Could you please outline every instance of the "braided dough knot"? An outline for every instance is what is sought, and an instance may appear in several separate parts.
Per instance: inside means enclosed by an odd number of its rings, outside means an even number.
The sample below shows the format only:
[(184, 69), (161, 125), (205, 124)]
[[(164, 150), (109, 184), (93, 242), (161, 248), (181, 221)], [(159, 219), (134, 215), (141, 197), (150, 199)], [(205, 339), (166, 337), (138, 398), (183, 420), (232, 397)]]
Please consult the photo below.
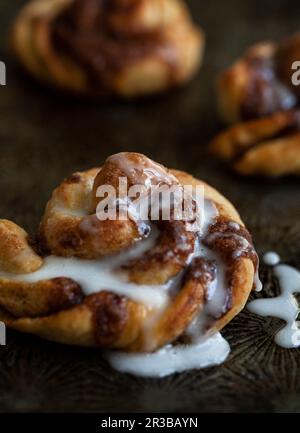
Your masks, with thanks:
[[(45, 338), (69, 344), (119, 348), (129, 351), (152, 351), (179, 338), (190, 339), (189, 326), (197, 320), (196, 326), (204, 337), (222, 328), (244, 305), (253, 286), (257, 267), (257, 258), (250, 236), (232, 205), (214, 189), (184, 172), (170, 170), (140, 154), (132, 153), (122, 153), (109, 157), (102, 167), (75, 174), (65, 180), (53, 193), (41, 222), (37, 245), (30, 242), (25, 232), (13, 223), (4, 220), (0, 220), (0, 240), (2, 247), (0, 258), (0, 319), (14, 329), (39, 335)], [(159, 218), (155, 220), (140, 221), (133, 218), (100, 221), (97, 216), (97, 207), (105, 199), (97, 194), (98, 188), (105, 184), (118, 190), (120, 178), (126, 179), (128, 187), (141, 185), (149, 192), (153, 186), (200, 186), (204, 189), (203, 232), (190, 230), (187, 220), (174, 219), (172, 212), (169, 219)]]

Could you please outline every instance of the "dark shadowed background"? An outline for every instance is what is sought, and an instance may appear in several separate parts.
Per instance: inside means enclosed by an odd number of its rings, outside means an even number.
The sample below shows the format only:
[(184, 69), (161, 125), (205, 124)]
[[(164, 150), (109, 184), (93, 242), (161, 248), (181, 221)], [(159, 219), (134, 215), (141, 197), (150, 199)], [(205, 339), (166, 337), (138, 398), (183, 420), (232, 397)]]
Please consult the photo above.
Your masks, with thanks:
[[(274, 181), (238, 177), (207, 154), (207, 143), (222, 126), (216, 114), (213, 82), (217, 72), (232, 62), (249, 44), (265, 39), (278, 39), (300, 29), (300, 5), (298, 0), (232, 0), (188, 1), (195, 19), (205, 29), (207, 41), (204, 65), (195, 80), (186, 87), (161, 96), (136, 102), (91, 103), (67, 98), (43, 88), (18, 69), (9, 49), (8, 38), (11, 22), (25, 1), (20, 0), (0, 0), (0, 59), (7, 64), (7, 86), (0, 89), (0, 217), (11, 219), (31, 232), (35, 230), (51, 191), (67, 174), (101, 164), (106, 156), (119, 151), (140, 151), (168, 166), (188, 171), (215, 186), (235, 204), (253, 235), (259, 253), (275, 249), (286, 262), (300, 268), (300, 179), (288, 178)], [(258, 318), (244, 311), (223, 331), (232, 346), (231, 355), (225, 364), (219, 367), (177, 375), (164, 379), (147, 380), (120, 374), (110, 369), (101, 358), (97, 350), (65, 347), (9, 331), (7, 347), (0, 347), (0, 411), (200, 411), (300, 411), (300, 350), (284, 350), (273, 344), (272, 336), (281, 324), (279, 320)], [(268, 270), (262, 266), (262, 275), (268, 294), (276, 292), (277, 288)]]

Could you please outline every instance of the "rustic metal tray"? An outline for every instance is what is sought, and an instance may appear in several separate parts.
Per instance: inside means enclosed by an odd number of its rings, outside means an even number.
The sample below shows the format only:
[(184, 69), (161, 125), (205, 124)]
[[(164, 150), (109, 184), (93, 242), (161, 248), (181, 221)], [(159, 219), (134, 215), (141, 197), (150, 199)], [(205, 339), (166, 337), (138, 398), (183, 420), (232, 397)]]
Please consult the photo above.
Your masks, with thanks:
[[(140, 151), (169, 166), (186, 170), (215, 186), (235, 204), (253, 235), (259, 253), (275, 249), (285, 262), (300, 268), (300, 180), (293, 178), (274, 180), (241, 178), (231, 173), (223, 164), (212, 159), (207, 153), (207, 143), (221, 127), (216, 113), (213, 86), (213, 77), (240, 54), (251, 43), (265, 39), (277, 39), (299, 29), (300, 11), (299, 1), (265, 0), (189, 1), (195, 19), (206, 30), (207, 44), (204, 65), (196, 79), (185, 88), (157, 97), (135, 102), (119, 102), (93, 103), (67, 98), (43, 88), (20, 71), (9, 50), (8, 37), (11, 21), (24, 2), (17, 0), (0, 0), (0, 59), (7, 63), (7, 86), (0, 89), (0, 217), (12, 219), (32, 233), (37, 226), (45, 204), (52, 190), (68, 173), (101, 164), (107, 155), (121, 151)], [(223, 366), (173, 376), (163, 379), (147, 380), (117, 373), (108, 367), (97, 350), (66, 347), (9, 331), (6, 346), (0, 347), (0, 411), (22, 412), (61, 411), (83, 412), (88, 411), (196, 411), (300, 411), (300, 350), (284, 350), (274, 344), (272, 337), (281, 324), (279, 320), (259, 318), (244, 310), (223, 332), (230, 342), (233, 351)], [(261, 274), (269, 294), (276, 292), (276, 285), (267, 269), (262, 266)]]

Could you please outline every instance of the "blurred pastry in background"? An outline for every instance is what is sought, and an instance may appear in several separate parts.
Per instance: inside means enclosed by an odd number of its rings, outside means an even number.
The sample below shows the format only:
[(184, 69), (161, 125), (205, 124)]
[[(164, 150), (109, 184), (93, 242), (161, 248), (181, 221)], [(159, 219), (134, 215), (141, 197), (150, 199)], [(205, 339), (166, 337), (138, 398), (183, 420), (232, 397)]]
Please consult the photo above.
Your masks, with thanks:
[(266, 117), (236, 124), (218, 135), (211, 144), (210, 150), (226, 161), (230, 163), (235, 171), (245, 175), (263, 175), (273, 177), (281, 176), (289, 174), (300, 175), (300, 110), (293, 110), (286, 112), (282, 111)]
[(238, 172), (245, 175), (253, 175), (280, 176), (290, 174), (300, 174), (300, 113), (299, 109), (300, 95), (300, 87), (293, 84), (292, 76), (296, 72), (293, 68), (293, 63), (300, 60), (300, 34), (290, 37), (279, 44), (266, 42), (255, 45), (248, 50), (245, 55), (219, 76), (217, 82), (217, 95), (219, 111), (222, 118), (227, 124), (235, 124), (215, 138), (211, 145), (211, 151), (232, 163), (233, 168)]
[[(254, 46), (247, 50), (244, 56), (235, 63), (228, 69), (221, 73), (217, 80), (217, 90), (218, 106), (220, 114), (223, 120), (228, 124), (254, 119), (273, 114), (278, 111), (291, 109), (297, 105), (297, 98), (295, 86), (290, 85), (285, 74), (282, 73), (289, 68), (292, 72), (292, 59), (288, 60), (284, 54), (289, 52), (288, 40), (282, 44), (276, 45), (273, 43), (261, 43)], [(299, 47), (299, 59), (300, 57), (300, 36), (297, 38)]]
[(127, 98), (160, 92), (188, 81), (196, 72), (201, 63), (204, 46), (204, 36), (202, 30), (195, 25), (185, 4), (180, 0), (33, 0), (26, 5), (17, 18), (13, 30), (13, 43), (16, 54), (26, 69), (37, 78), (46, 83), (77, 94), (95, 98), (104, 96), (117, 95)]

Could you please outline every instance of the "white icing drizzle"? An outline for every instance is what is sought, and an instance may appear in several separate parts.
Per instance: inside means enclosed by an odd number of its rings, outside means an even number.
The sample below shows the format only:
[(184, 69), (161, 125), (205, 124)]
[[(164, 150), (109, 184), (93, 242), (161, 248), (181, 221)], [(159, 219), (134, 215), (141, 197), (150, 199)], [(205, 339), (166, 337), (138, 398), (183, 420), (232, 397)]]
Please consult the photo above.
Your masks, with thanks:
[(275, 252), (269, 252), (264, 255), (263, 260), (265, 264), (270, 266), (274, 266), (278, 264), (279, 264), (280, 260), (280, 256)]
[[(169, 344), (156, 352), (149, 354), (126, 353), (117, 351), (106, 352), (105, 357), (111, 366), (118, 371), (138, 376), (149, 377), (164, 377), (172, 374), (194, 369), (199, 369), (220, 364), (224, 362), (230, 352), (230, 346), (220, 333), (217, 333), (207, 339), (206, 326), (210, 316), (217, 317), (222, 314), (227, 296), (227, 286), (226, 282), (225, 269), (223, 264), (217, 255), (197, 241), (195, 251), (189, 262), (195, 257), (203, 256), (216, 262), (217, 266), (217, 272), (216, 279), (211, 283), (208, 293), (208, 301), (200, 313), (193, 321), (186, 330), (185, 335), (191, 339), (191, 344)], [(205, 236), (209, 226), (217, 215), (217, 211), (210, 202), (206, 202), (204, 206), (204, 212), (205, 216), (203, 225)]]
[[(137, 301), (157, 310), (161, 310), (167, 306), (170, 299), (170, 291), (174, 292), (174, 286), (179, 279), (176, 278), (163, 285), (140, 285), (129, 282), (126, 273), (117, 270), (130, 260), (141, 256), (154, 246), (158, 235), (158, 230), (153, 226), (149, 238), (136, 242), (136, 244), (128, 250), (117, 255), (96, 260), (86, 260), (72, 257), (68, 258), (53, 256), (46, 257), (41, 268), (34, 273), (16, 275), (10, 273), (0, 272), (0, 277), (16, 281), (33, 282), (60, 277), (64, 277), (72, 279), (80, 284), (85, 295), (89, 295), (104, 290), (108, 290), (128, 297), (133, 300)], [(205, 225), (208, 227), (217, 215), (217, 209), (212, 210), (212, 204), (207, 201), (204, 207), (204, 213)], [(187, 265), (196, 257), (204, 254), (205, 251), (199, 247), (199, 242), (196, 242), (194, 253), (188, 258)], [(226, 286), (222, 283), (217, 287), (222, 293), (226, 293)]]
[(209, 226), (211, 225), (217, 216), (218, 215), (218, 211), (216, 207), (212, 202), (208, 200), (204, 200), (203, 213), (203, 218), (201, 218), (201, 225), (200, 234), (204, 236), (208, 233)]
[(165, 167), (149, 159), (147, 161), (147, 167), (141, 167), (139, 163), (135, 163), (131, 157), (126, 153), (120, 153), (110, 156), (106, 161), (112, 162), (117, 165), (120, 169), (126, 176), (130, 180), (132, 184), (140, 184), (142, 183), (148, 188), (155, 184), (165, 183), (170, 185), (179, 183), (178, 179), (171, 173), (166, 171)]
[(46, 257), (42, 266), (38, 271), (31, 273), (18, 275), (2, 272), (0, 272), (0, 277), (12, 280), (28, 282), (30, 283), (60, 277), (70, 278), (80, 284), (85, 295), (89, 295), (104, 290), (108, 290), (126, 296), (135, 301), (143, 303), (150, 307), (160, 309), (166, 307), (169, 300), (168, 289), (172, 283), (171, 281), (164, 285), (159, 286), (155, 285), (140, 285), (128, 282), (125, 273), (116, 272), (116, 269), (135, 257), (139, 257), (154, 246), (157, 236), (157, 231), (153, 229), (151, 236), (147, 239), (139, 242), (129, 250), (121, 253), (115, 256), (98, 260), (85, 260), (72, 257), (68, 258), (53, 256)]
[(290, 266), (282, 264), (279, 264), (280, 258), (277, 253), (272, 252), (265, 254), (264, 261), (267, 265), (274, 266), (274, 273), (279, 282), (281, 291), (280, 295), (276, 297), (267, 299), (258, 299), (251, 302), (247, 305), (248, 310), (259, 315), (279, 318), (285, 321), (286, 325), (275, 335), (275, 342), (282, 347), (287, 348), (295, 348), (300, 347), (300, 334), (299, 323), (297, 320), (300, 310), (299, 306), (294, 295), (296, 293), (300, 293), (300, 272), (296, 269)]
[(261, 292), (263, 290), (263, 286), (261, 281), (259, 277), (259, 266), (257, 266), (257, 268), (255, 272), (254, 279), (254, 287), (256, 292)]
[[(186, 191), (184, 187), (175, 176), (163, 166), (149, 159), (145, 160), (145, 164), (141, 166), (140, 160), (131, 157), (126, 153), (119, 153), (108, 158), (107, 161), (116, 165), (124, 176), (129, 180), (132, 188), (137, 188), (137, 190), (131, 191), (134, 197), (112, 197), (110, 204), (114, 209), (117, 205), (119, 209), (133, 221), (137, 223), (141, 221), (156, 220), (162, 215), (164, 220), (169, 220), (171, 209), (175, 210), (175, 215), (180, 215), (177, 219), (182, 219), (184, 212), (184, 216), (189, 231), (201, 233), (203, 221), (202, 220), (202, 209), (200, 213), (199, 206), (203, 204), (199, 202), (199, 198), (196, 191), (202, 190), (201, 199), (204, 195), (204, 185), (198, 185), (191, 188), (191, 191)], [(146, 190), (139, 190), (141, 185)]]
[(229, 227), (230, 227), (235, 230), (238, 231), (240, 229), (240, 225), (237, 223), (232, 221), (232, 222), (229, 223)]
[(105, 357), (113, 368), (122, 372), (145, 377), (162, 377), (192, 369), (198, 369), (223, 363), (226, 359), (230, 351), (230, 347), (227, 341), (222, 337), (220, 333), (216, 334), (204, 341), (197, 342), (187, 345), (168, 345), (154, 353), (148, 354), (142, 354), (118, 352), (109, 352), (105, 354)]

